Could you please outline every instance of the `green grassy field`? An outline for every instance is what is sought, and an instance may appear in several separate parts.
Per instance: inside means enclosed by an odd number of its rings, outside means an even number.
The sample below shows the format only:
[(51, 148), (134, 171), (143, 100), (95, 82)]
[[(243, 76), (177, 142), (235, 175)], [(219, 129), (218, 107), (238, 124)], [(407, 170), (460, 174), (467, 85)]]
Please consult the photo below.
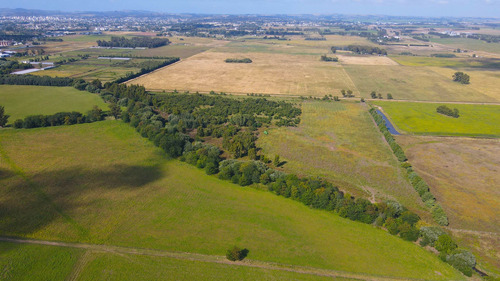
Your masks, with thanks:
[(336, 278), (290, 272), (224, 264), (211, 263), (196, 261), (180, 260), (164, 257), (155, 257), (124, 255), (115, 255), (99, 253), (94, 253), (80, 276), (79, 280), (115, 280), (119, 281), (124, 280), (178, 280), (339, 280), (346, 281), (351, 279), (341, 278)]
[(500, 43), (488, 43), (485, 41), (473, 39), (465, 38), (431, 38), (431, 42), (439, 43), (442, 44), (457, 48), (461, 48), (462, 50), (477, 51), (481, 51), (495, 53), (500, 54)]
[(380, 200), (390, 198), (394, 198), (417, 212), (423, 217), (427, 215), (417, 194), (405, 179), (403, 172), (394, 156), (375, 126), (365, 106), (359, 103), (347, 102), (303, 102), (302, 107), (303, 114), (301, 124), (296, 128), (280, 128), (270, 130), (268, 135), (262, 134), (258, 141), (258, 146), (263, 148), (263, 153), (271, 158), (277, 154), (285, 161), (284, 170), (302, 175), (308, 175), (325, 177), (339, 186), (339, 188), (357, 196), (361, 195), (365, 197)]
[(77, 90), (71, 87), (20, 86), (14, 85), (0, 85), (0, 105), (5, 106), (6, 114), (10, 114), (9, 123), (13, 123), (16, 119), (23, 118), (29, 115), (42, 114), (52, 114), (64, 111), (77, 111), (83, 113), (91, 109), (94, 105), (98, 105), (100, 108), (107, 109), (106, 105), (99, 96), (88, 92)]
[[(458, 101), (487, 102), (500, 101), (500, 96), (492, 97), (477, 89), (470, 86), (476, 83), (473, 79), (470, 85), (462, 85), (452, 81), (452, 76), (453, 72), (448, 76), (439, 71), (439, 68), (430, 67), (398, 66), (378, 66), (344, 65), (345, 69), (363, 97), (368, 98), (371, 92), (375, 91), (383, 94), (384, 99), (387, 93), (391, 93), (395, 99), (435, 101)], [(496, 87), (489, 87), (496, 92)], [(445, 68), (447, 72), (454, 71)]]
[(442, 58), (438, 57), (416, 56), (391, 56), (391, 58), (397, 62), (402, 65), (409, 66), (430, 66), (439, 67), (462, 68), (485, 69), (500, 69), (500, 59), (486, 58)]
[(379, 101), (375, 101), (374, 104), (380, 106), (386, 112), (397, 127), (403, 131), (412, 134), (425, 135), (470, 136), (500, 137), (500, 107), (499, 105), (483, 105), (461, 104), (445, 104), (451, 108), (457, 108), (461, 117), (455, 118), (443, 115), (436, 112), (436, 108), (444, 104), (434, 103), (389, 102)]
[(457, 280), (462, 278), (459, 273), (441, 261), (433, 254), (412, 243), (404, 241), (372, 226), (348, 220), (327, 212), (311, 209), (298, 202), (276, 196), (270, 192), (241, 187), (204, 174), (201, 170), (180, 162), (166, 159), (163, 153), (125, 124), (114, 120), (96, 123), (26, 130), (2, 130), (0, 134), (1, 172), (0, 183), (3, 187), (0, 191), (0, 234), (51, 240), (74, 241), (216, 255), (224, 255), (229, 246), (236, 245), (250, 249), (248, 259), (368, 274), (421, 278), (429, 280)]
[(0, 280), (13, 280), (20, 281), (37, 280), (41, 281), (64, 280), (69, 276), (75, 263), (80, 257), (83, 251), (79, 249), (56, 247), (40, 245), (14, 244), (15, 243), (0, 242)]

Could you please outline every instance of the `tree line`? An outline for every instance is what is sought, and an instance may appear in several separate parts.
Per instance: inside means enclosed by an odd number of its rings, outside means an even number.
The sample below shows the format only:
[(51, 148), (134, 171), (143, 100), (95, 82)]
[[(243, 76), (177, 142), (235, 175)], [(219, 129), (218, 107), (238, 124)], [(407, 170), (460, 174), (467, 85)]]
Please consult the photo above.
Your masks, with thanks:
[(95, 122), (103, 120), (105, 115), (102, 110), (95, 105), (94, 108), (85, 115), (79, 112), (60, 112), (55, 114), (49, 115), (32, 115), (28, 116), (23, 119), (19, 119), (15, 120), (13, 126), (17, 129), (23, 128), (26, 129), (42, 127), (57, 126), (66, 125), (70, 125)]
[(98, 40), (96, 42), (98, 46), (105, 47), (114, 47), (131, 48), (144, 47), (151, 48), (155, 48), (168, 45), (170, 43), (169, 39), (165, 38), (161, 38), (139, 37), (133, 37), (129, 39), (122, 37), (117, 37), (113, 36), (110, 41)]
[(407, 174), (411, 184), (420, 196), (425, 205), (430, 209), (434, 219), (437, 223), (444, 226), (448, 225), (448, 219), (446, 214), (439, 203), (436, 202), (436, 198), (430, 192), (429, 186), (425, 182), (413, 169), (410, 163), (407, 162), (407, 158), (402, 149), (396, 142), (391, 134), (388, 130), (382, 117), (378, 114), (373, 107), (369, 111), (380, 130), (399, 161), (402, 162), (401, 166), (407, 170)]
[(378, 47), (374, 47), (365, 45), (348, 45), (346, 49), (354, 53), (361, 54), (368, 54), (372, 55), (374, 54), (383, 55), (387, 55), (387, 51), (384, 49)]
[(33, 68), (33, 65), (28, 63), (20, 63), (16, 61), (5, 60), (6, 59), (0, 59), (0, 75), (9, 74), (14, 71), (21, 69), (28, 69)]
[(336, 57), (329, 57), (326, 55), (322, 55), (320, 58), (321, 61), (327, 61), (338, 62), (338, 58)]
[(224, 60), (226, 61), (224, 62), (229, 63), (252, 63), (253, 61), (249, 58), (237, 59), (239, 58), (228, 58)]

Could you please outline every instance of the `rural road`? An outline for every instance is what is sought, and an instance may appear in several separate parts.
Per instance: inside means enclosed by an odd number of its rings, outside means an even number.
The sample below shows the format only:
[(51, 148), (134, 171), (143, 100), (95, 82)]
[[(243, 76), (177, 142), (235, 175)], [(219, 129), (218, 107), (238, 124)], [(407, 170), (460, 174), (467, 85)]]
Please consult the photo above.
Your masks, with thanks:
[[(247, 259), (243, 261), (232, 262), (228, 260), (223, 256), (210, 255), (182, 252), (174, 252), (161, 250), (138, 248), (103, 245), (78, 243), (74, 243), (51, 241), (41, 240), (25, 239), (10, 237), (4, 237), (0, 236), (0, 241), (13, 243), (42, 245), (72, 248), (77, 248), (97, 252), (101, 252), (113, 254), (124, 254), (172, 258), (182, 260), (196, 261), (203, 262), (241, 266), (273, 270), (285, 271), (318, 276), (348, 278), (358, 280), (389, 281), (393, 281), (410, 280), (389, 277), (368, 275), (316, 268), (266, 262)], [(80, 273), (84, 268), (78, 268), (77, 272)], [(84, 254), (81, 258), (88, 258), (88, 255)], [(77, 279), (78, 276), (73, 276), (73, 279)], [(410, 279), (413, 280), (421, 280), (419, 279)]]

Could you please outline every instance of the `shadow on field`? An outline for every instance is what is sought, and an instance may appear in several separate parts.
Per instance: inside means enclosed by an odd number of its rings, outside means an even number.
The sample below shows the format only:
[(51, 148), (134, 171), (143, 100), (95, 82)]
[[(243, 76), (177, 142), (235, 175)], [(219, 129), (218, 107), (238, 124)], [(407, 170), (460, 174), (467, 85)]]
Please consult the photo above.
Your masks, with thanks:
[(74, 241), (83, 240), (89, 236), (88, 229), (78, 219), (71, 216), (76, 212), (99, 212), (91, 208), (97, 204), (105, 204), (106, 200), (119, 201), (135, 195), (131, 191), (142, 188), (147, 184), (157, 180), (165, 175), (164, 169), (158, 166), (112, 165), (114, 166), (94, 168), (76, 167), (40, 173), (23, 180), (13, 173), (7, 173), (3, 170), (0, 171), (2, 176), (2, 186), (0, 186), (0, 236), (13, 236), (26, 237), (39, 231), (55, 221), (64, 220), (64, 224), (58, 222), (58, 227), (52, 227), (49, 236), (55, 239)]
[(14, 173), (10, 170), (5, 169), (1, 168), (0, 169), (0, 180), (6, 179), (11, 177), (14, 176)]

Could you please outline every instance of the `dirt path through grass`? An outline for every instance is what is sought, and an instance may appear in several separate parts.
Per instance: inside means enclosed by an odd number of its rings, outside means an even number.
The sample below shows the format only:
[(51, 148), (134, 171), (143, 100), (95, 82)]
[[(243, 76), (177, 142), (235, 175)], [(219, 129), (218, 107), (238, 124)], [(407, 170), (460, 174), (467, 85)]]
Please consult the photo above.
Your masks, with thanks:
[(205, 262), (266, 269), (271, 270), (278, 270), (319, 276), (347, 278), (361, 280), (386, 281), (393, 280), (422, 280), (420, 279), (401, 279), (381, 276), (365, 275), (339, 271), (283, 264), (253, 260), (247, 259), (243, 261), (232, 262), (228, 260), (223, 256), (208, 255), (184, 252), (174, 252), (159, 250), (141, 248), (121, 247), (117, 246), (62, 242), (41, 240), (22, 239), (9, 237), (0, 237), (0, 241), (14, 243), (42, 245), (73, 248), (86, 249), (87, 251), (80, 259), (77, 263), (70, 277), (70, 280), (77, 280), (79, 275), (83, 270), (91, 252), (100, 252), (123, 255), (123, 254), (136, 255), (141, 255), (155, 257), (164, 257), (182, 260)]

